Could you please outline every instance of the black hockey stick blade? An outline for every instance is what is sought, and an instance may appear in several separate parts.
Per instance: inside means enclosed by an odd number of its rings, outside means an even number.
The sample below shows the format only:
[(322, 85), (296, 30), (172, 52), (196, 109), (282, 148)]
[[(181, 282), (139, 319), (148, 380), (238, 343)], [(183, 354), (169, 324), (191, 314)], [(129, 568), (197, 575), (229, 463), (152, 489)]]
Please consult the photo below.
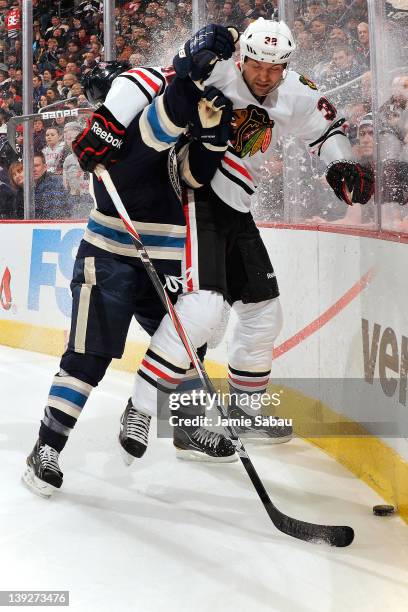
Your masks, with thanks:
[(354, 530), (348, 526), (323, 525), (305, 522), (286, 515), (276, 508), (271, 501), (265, 506), (268, 513), (275, 526), (282, 532), (293, 537), (310, 543), (321, 544), (326, 544), (336, 547), (347, 547), (354, 541)]
[(270, 518), (277, 529), (285, 534), (298, 539), (312, 543), (319, 544), (326, 544), (336, 547), (344, 547), (348, 546), (353, 542), (354, 536), (354, 530), (348, 526), (323, 525), (311, 523), (290, 517), (279, 510), (272, 502), (250, 459), (238, 450), (238, 453), (247, 473), (253, 484)]

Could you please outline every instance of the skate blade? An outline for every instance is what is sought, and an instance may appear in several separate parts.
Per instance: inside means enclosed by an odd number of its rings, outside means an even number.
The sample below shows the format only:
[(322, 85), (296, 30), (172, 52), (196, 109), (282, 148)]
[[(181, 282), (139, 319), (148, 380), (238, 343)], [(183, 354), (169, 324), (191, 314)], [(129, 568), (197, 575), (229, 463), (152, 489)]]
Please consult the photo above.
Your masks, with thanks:
[(248, 442), (268, 445), (276, 445), (286, 443), (293, 439), (293, 433), (286, 436), (274, 437), (256, 435), (249, 432), (245, 434), (239, 434), (241, 438), (245, 441), (250, 441)]
[(120, 451), (123, 462), (128, 466), (132, 465), (132, 464), (135, 459), (135, 457), (130, 454), (120, 445)]
[(28, 488), (34, 493), (41, 497), (45, 498), (49, 498), (53, 495), (54, 491), (58, 490), (57, 488), (45, 482), (37, 477), (31, 467), (28, 466), (23, 474), (21, 479), (24, 485)]
[(189, 449), (180, 449), (175, 446), (176, 454), (176, 458), (181, 460), (201, 462), (222, 463), (231, 463), (239, 460), (235, 452), (233, 455), (222, 457), (213, 457), (202, 452)]

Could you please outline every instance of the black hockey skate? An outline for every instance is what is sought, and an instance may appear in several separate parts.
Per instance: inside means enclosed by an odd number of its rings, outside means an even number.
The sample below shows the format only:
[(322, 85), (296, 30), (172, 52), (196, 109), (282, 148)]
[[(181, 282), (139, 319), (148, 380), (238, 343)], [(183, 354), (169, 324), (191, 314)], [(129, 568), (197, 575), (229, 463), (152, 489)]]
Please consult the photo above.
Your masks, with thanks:
[(147, 449), (150, 423), (151, 417), (141, 412), (134, 407), (130, 398), (126, 408), (121, 417), (120, 424), (119, 440), (122, 450), (122, 455), (124, 460), (127, 465), (131, 465), (135, 458), (141, 458)]
[(58, 464), (59, 454), (55, 449), (48, 445), (43, 443), (38, 439), (31, 454), (26, 458), (27, 466), (22, 478), (23, 482), (35, 493), (43, 497), (50, 497), (56, 489), (61, 487), (63, 480), (63, 474)]
[(235, 427), (239, 436), (243, 438), (258, 440), (274, 444), (278, 444), (288, 442), (293, 436), (293, 429), (291, 425), (281, 424), (272, 424), (280, 418), (276, 416), (264, 416), (261, 414), (255, 414), (253, 410), (251, 415), (247, 413), (237, 405), (233, 405), (229, 407), (228, 416), (231, 420), (231, 424)]
[(215, 462), (233, 462), (238, 460), (233, 443), (222, 434), (212, 432), (203, 427), (191, 428), (183, 428), (179, 426), (174, 428), (173, 439), (173, 443), (176, 449), (176, 455), (178, 459), (198, 461)]

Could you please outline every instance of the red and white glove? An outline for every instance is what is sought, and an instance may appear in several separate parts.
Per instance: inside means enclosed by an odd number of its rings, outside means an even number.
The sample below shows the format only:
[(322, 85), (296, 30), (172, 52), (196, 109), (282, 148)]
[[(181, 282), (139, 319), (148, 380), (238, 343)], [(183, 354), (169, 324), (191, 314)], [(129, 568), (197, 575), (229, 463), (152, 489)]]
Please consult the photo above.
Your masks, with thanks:
[(107, 169), (113, 165), (118, 159), (124, 141), (125, 133), (125, 128), (112, 114), (107, 108), (102, 105), (87, 121), (87, 126), (82, 133), (77, 136), (72, 144), (73, 151), (78, 158), (80, 166), (84, 171), (93, 172), (95, 168), (98, 164), (103, 164)]

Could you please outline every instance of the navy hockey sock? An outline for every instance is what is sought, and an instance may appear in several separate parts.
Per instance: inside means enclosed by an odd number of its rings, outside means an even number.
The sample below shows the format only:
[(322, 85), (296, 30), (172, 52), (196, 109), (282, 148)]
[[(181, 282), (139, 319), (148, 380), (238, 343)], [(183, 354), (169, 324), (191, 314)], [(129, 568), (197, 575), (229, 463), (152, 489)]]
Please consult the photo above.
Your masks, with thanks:
[(74, 427), (81, 412), (93, 388), (90, 384), (84, 382), (72, 376), (62, 370), (54, 378), (49, 394), (48, 400), (41, 423), (39, 434), (41, 441), (61, 452), (67, 442), (69, 434)]

